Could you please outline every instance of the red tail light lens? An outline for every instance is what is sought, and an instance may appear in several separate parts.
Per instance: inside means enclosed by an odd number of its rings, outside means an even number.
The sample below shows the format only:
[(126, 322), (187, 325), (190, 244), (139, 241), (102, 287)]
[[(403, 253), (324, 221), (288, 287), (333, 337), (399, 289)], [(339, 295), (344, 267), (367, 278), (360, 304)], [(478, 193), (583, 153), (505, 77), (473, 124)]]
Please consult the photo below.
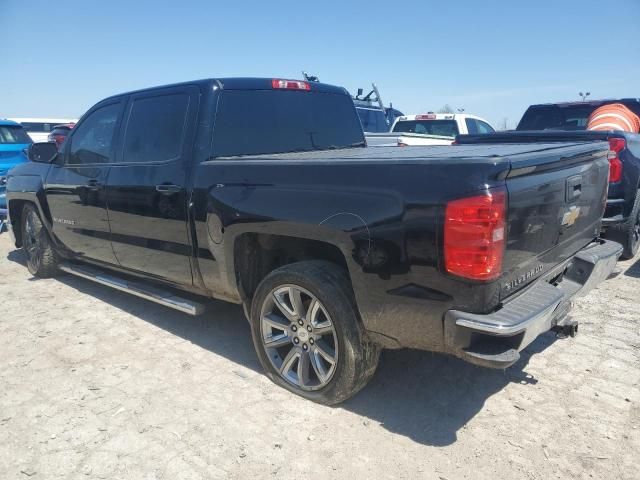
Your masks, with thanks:
[(493, 280), (501, 275), (504, 250), (505, 246), (505, 226), (507, 195), (505, 188), (491, 189), (482, 195), (452, 201), (447, 204), (445, 216), (444, 237), (444, 257), (446, 271), (455, 275), (474, 280)]
[(609, 180), (610, 183), (616, 183), (621, 181), (622, 179), (623, 164), (619, 157), (619, 153), (626, 147), (626, 140), (623, 138), (609, 138), (610, 151), (609, 160), (610, 165)]
[(294, 80), (272, 79), (272, 89), (285, 89), (298, 90), (309, 91), (311, 88), (309, 83), (302, 81)]

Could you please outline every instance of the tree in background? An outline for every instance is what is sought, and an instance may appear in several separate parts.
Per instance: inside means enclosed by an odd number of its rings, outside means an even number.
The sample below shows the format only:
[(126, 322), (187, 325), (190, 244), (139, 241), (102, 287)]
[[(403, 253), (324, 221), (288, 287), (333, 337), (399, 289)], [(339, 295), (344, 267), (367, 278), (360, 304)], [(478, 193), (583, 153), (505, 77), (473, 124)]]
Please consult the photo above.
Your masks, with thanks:
[(437, 113), (454, 113), (454, 110), (449, 104), (445, 104), (444, 106), (439, 109)]

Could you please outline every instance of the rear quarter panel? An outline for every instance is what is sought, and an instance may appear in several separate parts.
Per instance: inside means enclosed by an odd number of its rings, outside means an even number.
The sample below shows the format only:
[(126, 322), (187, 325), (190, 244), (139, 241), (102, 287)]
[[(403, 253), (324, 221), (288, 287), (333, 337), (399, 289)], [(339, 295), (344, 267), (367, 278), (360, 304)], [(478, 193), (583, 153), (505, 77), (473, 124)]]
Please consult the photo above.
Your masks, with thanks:
[[(368, 330), (397, 339), (405, 346), (436, 349), (442, 344), (442, 314), (456, 301), (459, 307), (474, 310), (498, 299), (497, 285), (475, 286), (440, 273), (439, 245), (444, 202), (452, 196), (460, 196), (486, 187), (504, 184), (505, 164), (486, 160), (478, 163), (354, 162), (337, 160), (329, 162), (301, 161), (279, 161), (213, 160), (197, 166), (193, 201), (199, 266), (205, 286), (218, 296), (239, 300), (236, 275), (233, 263), (236, 238), (245, 233), (273, 234), (321, 241), (336, 246), (345, 258), (362, 318)], [(410, 332), (423, 331), (424, 336), (415, 336)]]

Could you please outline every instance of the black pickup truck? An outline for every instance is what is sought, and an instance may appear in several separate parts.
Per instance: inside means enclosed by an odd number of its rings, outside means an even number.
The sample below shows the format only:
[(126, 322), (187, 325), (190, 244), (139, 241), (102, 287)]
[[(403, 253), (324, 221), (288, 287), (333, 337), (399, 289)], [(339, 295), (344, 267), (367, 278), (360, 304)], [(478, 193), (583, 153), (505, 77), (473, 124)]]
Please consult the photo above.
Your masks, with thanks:
[(9, 216), (17, 247), (23, 247), (31, 274), (51, 277), (62, 270), (192, 314), (203, 312), (196, 294), (242, 304), (251, 325), (254, 345), (268, 376), (281, 386), (314, 401), (331, 404), (342, 401), (361, 389), (375, 372), (381, 348), (409, 347), (452, 354), (479, 365), (504, 369), (518, 360), (519, 352), (543, 332), (556, 328), (575, 333), (577, 323), (567, 315), (572, 298), (591, 289), (611, 273), (622, 250), (619, 244), (598, 239), (607, 190), (609, 144), (605, 142), (571, 142), (537, 145), (495, 145), (462, 147), (368, 148), (351, 98), (344, 89), (323, 84), (279, 79), (211, 79), (133, 92), (102, 100), (85, 114), (58, 153), (55, 144), (37, 143), (28, 150), (31, 161), (11, 170), (7, 184)]
[(640, 134), (619, 131), (586, 131), (588, 116), (596, 109), (606, 104), (619, 103), (623, 104), (640, 116), (640, 99), (627, 98), (618, 100), (601, 100), (533, 105), (527, 109), (515, 131), (510, 131), (479, 135), (459, 135), (456, 140), (456, 144), (465, 145), (477, 144), (532, 143), (539, 143), (578, 141), (608, 141), (611, 149), (610, 158), (611, 165), (609, 190), (606, 209), (603, 220), (604, 236), (622, 244), (624, 248), (622, 259), (632, 259), (640, 249), (640, 170)]

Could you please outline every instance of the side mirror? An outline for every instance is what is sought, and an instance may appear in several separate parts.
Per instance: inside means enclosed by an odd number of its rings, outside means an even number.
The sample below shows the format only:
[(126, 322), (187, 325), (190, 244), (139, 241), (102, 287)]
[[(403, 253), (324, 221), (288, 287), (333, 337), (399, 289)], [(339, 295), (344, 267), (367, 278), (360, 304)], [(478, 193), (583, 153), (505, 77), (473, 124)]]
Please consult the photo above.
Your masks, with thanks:
[(34, 162), (45, 163), (51, 163), (57, 158), (58, 152), (58, 148), (55, 142), (40, 142), (34, 143), (28, 148), (28, 159)]

